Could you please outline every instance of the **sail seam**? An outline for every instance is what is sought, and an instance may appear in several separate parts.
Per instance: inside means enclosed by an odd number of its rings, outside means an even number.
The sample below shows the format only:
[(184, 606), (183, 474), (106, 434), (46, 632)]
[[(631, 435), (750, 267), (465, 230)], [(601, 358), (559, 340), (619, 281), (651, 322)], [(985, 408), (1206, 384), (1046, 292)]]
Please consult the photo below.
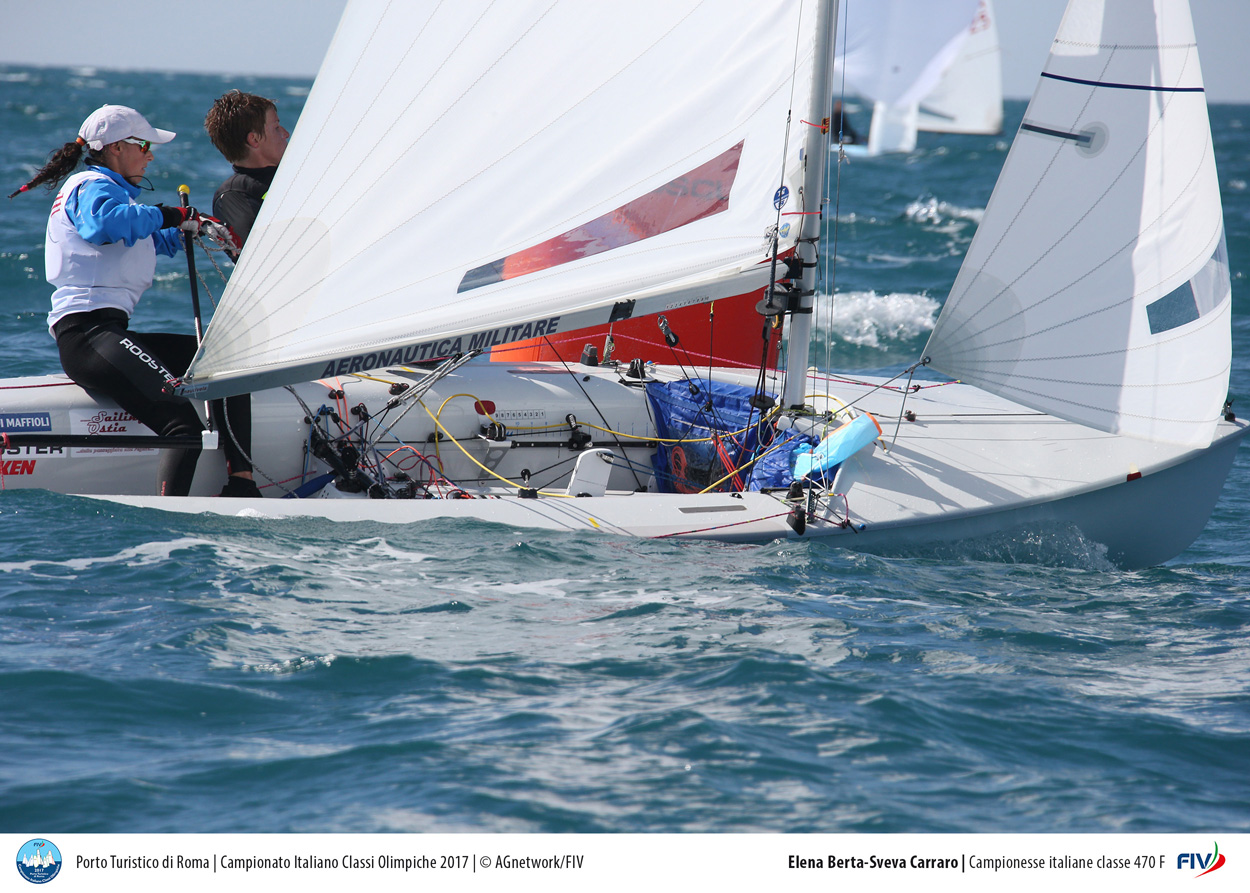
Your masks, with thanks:
[[(1193, 321), (1205, 320), (1202, 325), (1191, 328), (1186, 334), (1178, 334), (1164, 338), (1157, 338), (1151, 342), (1121, 349), (1102, 351), (1092, 351), (1080, 354), (1071, 354), (1047, 356), (1019, 357), (996, 359), (985, 357), (964, 363), (963, 369), (977, 369), (985, 373), (990, 364), (1010, 364), (1015, 365), (1027, 363), (1084, 360), (1112, 356), (1118, 356), (1125, 351), (1132, 353), (1157, 350), (1175, 342), (1185, 340), (1189, 334), (1220, 324), (1225, 303), (1229, 300), (1230, 291), (1214, 308)], [(1122, 301), (1115, 304), (1107, 305), (1079, 318), (1084, 320), (1100, 313), (1116, 310), (1128, 301)], [(1016, 342), (1022, 339), (1016, 338), (993, 343), (996, 347)], [(1061, 326), (1053, 326), (1045, 331), (1050, 331)]]
[[(1003, 229), (996, 243), (990, 248), (981, 264), (959, 295), (959, 299), (969, 293), (980, 278), (986, 266), (990, 264), (1027, 208), (1032, 202), (1037, 190), (1046, 179), (1059, 157), (1062, 146), (1058, 145), (1034, 182), (1027, 195)], [(937, 350), (933, 345), (938, 345), (949, 354), (953, 354), (957, 345), (964, 343), (980, 334), (980, 331), (958, 337), (973, 321), (971, 315), (961, 322), (957, 328), (948, 332), (943, 330), (943, 320), (940, 316), (925, 351)], [(1049, 254), (1057, 247), (1060, 241), (1056, 241), (1031, 264), (992, 298), (984, 303), (980, 309), (985, 310), (994, 303), (1037, 266), (1044, 262)], [(1124, 171), (1119, 173), (1099, 198), (1093, 202), (1090, 206), (1073, 225), (1075, 227), (1088, 217), (1119, 180)], [(1092, 93), (1085, 97), (1084, 103), (1073, 118), (1073, 126), (1083, 118), (1093, 98)], [(1113, 51), (1104, 62), (1101, 73), (1105, 74), (1109, 70), (1115, 55)], [(953, 290), (947, 301), (947, 305), (954, 305), (952, 299), (956, 297)], [(1140, 153), (1144, 147), (1144, 143), (1133, 157)], [(1010, 154), (1006, 164), (1012, 163)], [(1026, 116), (1030, 110), (1026, 107)], [(955, 284), (959, 284), (958, 278)]]
[[(1062, 288), (1037, 301), (1006, 319), (963, 336), (957, 340), (955, 336), (970, 324), (972, 318), (966, 319), (959, 329), (946, 335), (945, 339), (946, 349), (953, 354), (957, 345), (966, 343), (971, 339), (984, 334), (994, 328), (1020, 316), (1026, 310), (1033, 310), (1045, 303), (1064, 291), (1075, 286), (1103, 267), (1125, 251), (1131, 250), (1139, 237), (1135, 237), (1103, 261), (1072, 281)], [(1144, 151), (1151, 135), (1163, 122), (1166, 112), (1162, 113), (1145, 139), (1100, 196), (1090, 204), (1088, 208), (1073, 225), (1069, 232), (1085, 220), (1097, 208), (1125, 174), (1134, 159)], [(1027, 275), (1036, 267), (1041, 264), (1062, 239), (1059, 239), (1028, 267), (1023, 271), (1001, 292), (983, 306), (987, 307)], [(1038, 179), (1029, 195), (1029, 199), (1022, 204), (1017, 214), (1004, 232), (1003, 239), (1014, 225), (1019, 215), (1029, 203), (1038, 186), (1045, 178), (1058, 155), (1058, 149), (1048, 163), (1046, 169)], [(1205, 158), (1195, 166), (1186, 188), (1190, 186), (1202, 172), (1205, 166)], [(1135, 295), (1123, 301), (1104, 307), (1083, 315), (1077, 319), (1082, 319), (1094, 314), (1132, 301)], [(996, 245), (994, 250), (989, 253), (981, 269), (976, 272), (978, 277), (997, 249)], [(1163, 209), (1152, 225), (1157, 225), (1169, 209)], [(1078, 120), (1083, 116), (1089, 100), (1085, 105), (1077, 116)], [(1078, 320), (1068, 320), (1058, 325), (1050, 327), (1052, 329)], [(1170, 208), (1180, 199), (1183, 191), (1177, 195)], [(964, 290), (965, 295), (970, 289), (972, 282)], [(1007, 339), (1008, 342), (1019, 339)], [(1107, 65), (1111, 65), (1109, 59)]]
[[(1034, 310), (1069, 289), (1074, 288), (1127, 251), (1131, 251), (1137, 242), (1138, 236), (1112, 253), (1101, 262), (1061, 288), (1036, 301), (1007, 319), (980, 329), (971, 336), (967, 336), (959, 343), (966, 343), (969, 337), (981, 336), (1026, 312)], [(1122, 299), (1070, 318), (1038, 331), (1044, 333), (1081, 322), (1093, 316), (1132, 304), (1143, 293), (1139, 292), (1128, 295)], [(1206, 163), (1200, 162), (1194, 169), (1193, 174), (1172, 204), (1162, 210), (1148, 228), (1159, 226), (1160, 222), (1204, 171)], [(1209, 255), (1218, 243), (1222, 230), (1222, 221), (1217, 221), (1217, 226), (1212, 239), (1185, 264), (1179, 265), (1180, 270), (1193, 265), (1198, 259)], [(1022, 340), (1018, 337), (987, 344), (982, 346), (1000, 346)], [(1142, 349), (1154, 345), (1141, 345)]]
[[(1049, 398), (1056, 402), (1102, 414), (1106, 413), (1105, 407), (1096, 406), (1076, 400), (1055, 396), (1051, 394), (1034, 391), (1022, 388), (1005, 388), (1003, 396), (1009, 399), (1011, 394), (1021, 394), (1031, 397), (1038, 397)], [(1163, 423), (1182, 424), (1201, 424), (1210, 421), (1210, 417), (1204, 416), (1199, 416), (1188, 418), (1179, 418), (1171, 416), (1154, 416), (1119, 408), (1115, 414), (1125, 418)], [(1232, 367), (1226, 367), (1226, 371)]]
[(1161, 50), (1187, 50), (1197, 47), (1195, 42), (1162, 45), (1154, 44), (1133, 45), (1121, 44), (1107, 44), (1055, 39), (1054, 45), (1068, 46), (1086, 49), (1113, 50), (1144, 50), (1148, 51)]

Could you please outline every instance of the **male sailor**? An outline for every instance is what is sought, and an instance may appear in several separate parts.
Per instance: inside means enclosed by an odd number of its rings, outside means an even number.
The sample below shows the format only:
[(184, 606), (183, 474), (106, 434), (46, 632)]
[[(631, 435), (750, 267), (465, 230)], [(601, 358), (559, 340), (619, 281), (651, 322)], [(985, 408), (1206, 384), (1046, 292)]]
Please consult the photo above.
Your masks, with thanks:
[[(219, 186), (213, 198), (213, 214), (231, 227), (241, 247), (246, 241), (285, 151), (290, 133), (281, 125), (275, 103), (271, 100), (254, 94), (231, 90), (216, 100), (205, 117), (205, 127), (214, 145), (232, 165), (234, 173)], [(237, 260), (237, 252), (231, 252), (232, 259)]]

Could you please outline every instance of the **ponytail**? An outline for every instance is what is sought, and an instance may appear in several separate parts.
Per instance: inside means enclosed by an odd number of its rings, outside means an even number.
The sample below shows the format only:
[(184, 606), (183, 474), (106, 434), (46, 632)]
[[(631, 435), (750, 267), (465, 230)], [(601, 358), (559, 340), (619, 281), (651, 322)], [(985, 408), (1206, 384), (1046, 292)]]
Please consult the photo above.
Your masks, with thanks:
[(47, 162), (30, 181), (9, 195), (9, 199), (34, 187), (45, 184), (48, 191), (53, 191), (74, 171), (82, 157), (84, 148), (88, 142), (79, 136), (76, 140), (65, 144), (50, 155)]

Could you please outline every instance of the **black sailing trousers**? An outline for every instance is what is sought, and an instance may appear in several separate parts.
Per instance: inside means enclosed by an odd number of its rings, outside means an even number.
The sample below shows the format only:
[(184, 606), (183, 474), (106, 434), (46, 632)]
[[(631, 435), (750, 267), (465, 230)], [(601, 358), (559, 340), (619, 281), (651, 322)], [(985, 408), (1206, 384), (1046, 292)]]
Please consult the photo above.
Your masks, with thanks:
[[(197, 349), (195, 336), (170, 333), (136, 333), (128, 330), (128, 316), (123, 310), (105, 309), (65, 316), (53, 328), (63, 370), (78, 385), (113, 399), (120, 407), (161, 436), (198, 436), (203, 428), (196, 410), (187, 398), (165, 392), (165, 383), (184, 374)], [(219, 430), (230, 474), (250, 470), (251, 418), (250, 394), (211, 402), (214, 424)], [(156, 494), (180, 496), (189, 494), (200, 448), (162, 450), (157, 473)], [(228, 430), (220, 430), (224, 403)]]

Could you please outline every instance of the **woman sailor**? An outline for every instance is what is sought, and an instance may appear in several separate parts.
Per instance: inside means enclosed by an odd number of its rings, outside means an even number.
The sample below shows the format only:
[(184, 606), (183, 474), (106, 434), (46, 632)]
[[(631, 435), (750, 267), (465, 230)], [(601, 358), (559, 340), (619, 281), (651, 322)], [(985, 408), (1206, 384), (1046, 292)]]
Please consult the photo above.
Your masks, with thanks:
[[(153, 279), (157, 254), (176, 256), (181, 244), (181, 231), (198, 232), (201, 217), (192, 209), (142, 204), (136, 200), (155, 145), (170, 142), (176, 133), (152, 127), (138, 111), (124, 106), (104, 105), (85, 119), (75, 140), (56, 150), (35, 177), (13, 195), (45, 183), (50, 192), (64, 181), (55, 198), (46, 231), (45, 258), (47, 280), (55, 287), (48, 324), (57, 344), (63, 370), (79, 385), (113, 399), (119, 406), (161, 436), (198, 436), (203, 426), (190, 400), (164, 391), (166, 383), (184, 374), (198, 347), (194, 335), (131, 332), (128, 319)], [(230, 476), (222, 495), (260, 497), (246, 453), (250, 446), (250, 396), (230, 399), (224, 444)], [(159, 495), (188, 495), (200, 450), (196, 448), (162, 450), (156, 489)], [(73, 173), (86, 150), (86, 170)], [(219, 400), (213, 404), (214, 418), (221, 419), (222, 408)]]

